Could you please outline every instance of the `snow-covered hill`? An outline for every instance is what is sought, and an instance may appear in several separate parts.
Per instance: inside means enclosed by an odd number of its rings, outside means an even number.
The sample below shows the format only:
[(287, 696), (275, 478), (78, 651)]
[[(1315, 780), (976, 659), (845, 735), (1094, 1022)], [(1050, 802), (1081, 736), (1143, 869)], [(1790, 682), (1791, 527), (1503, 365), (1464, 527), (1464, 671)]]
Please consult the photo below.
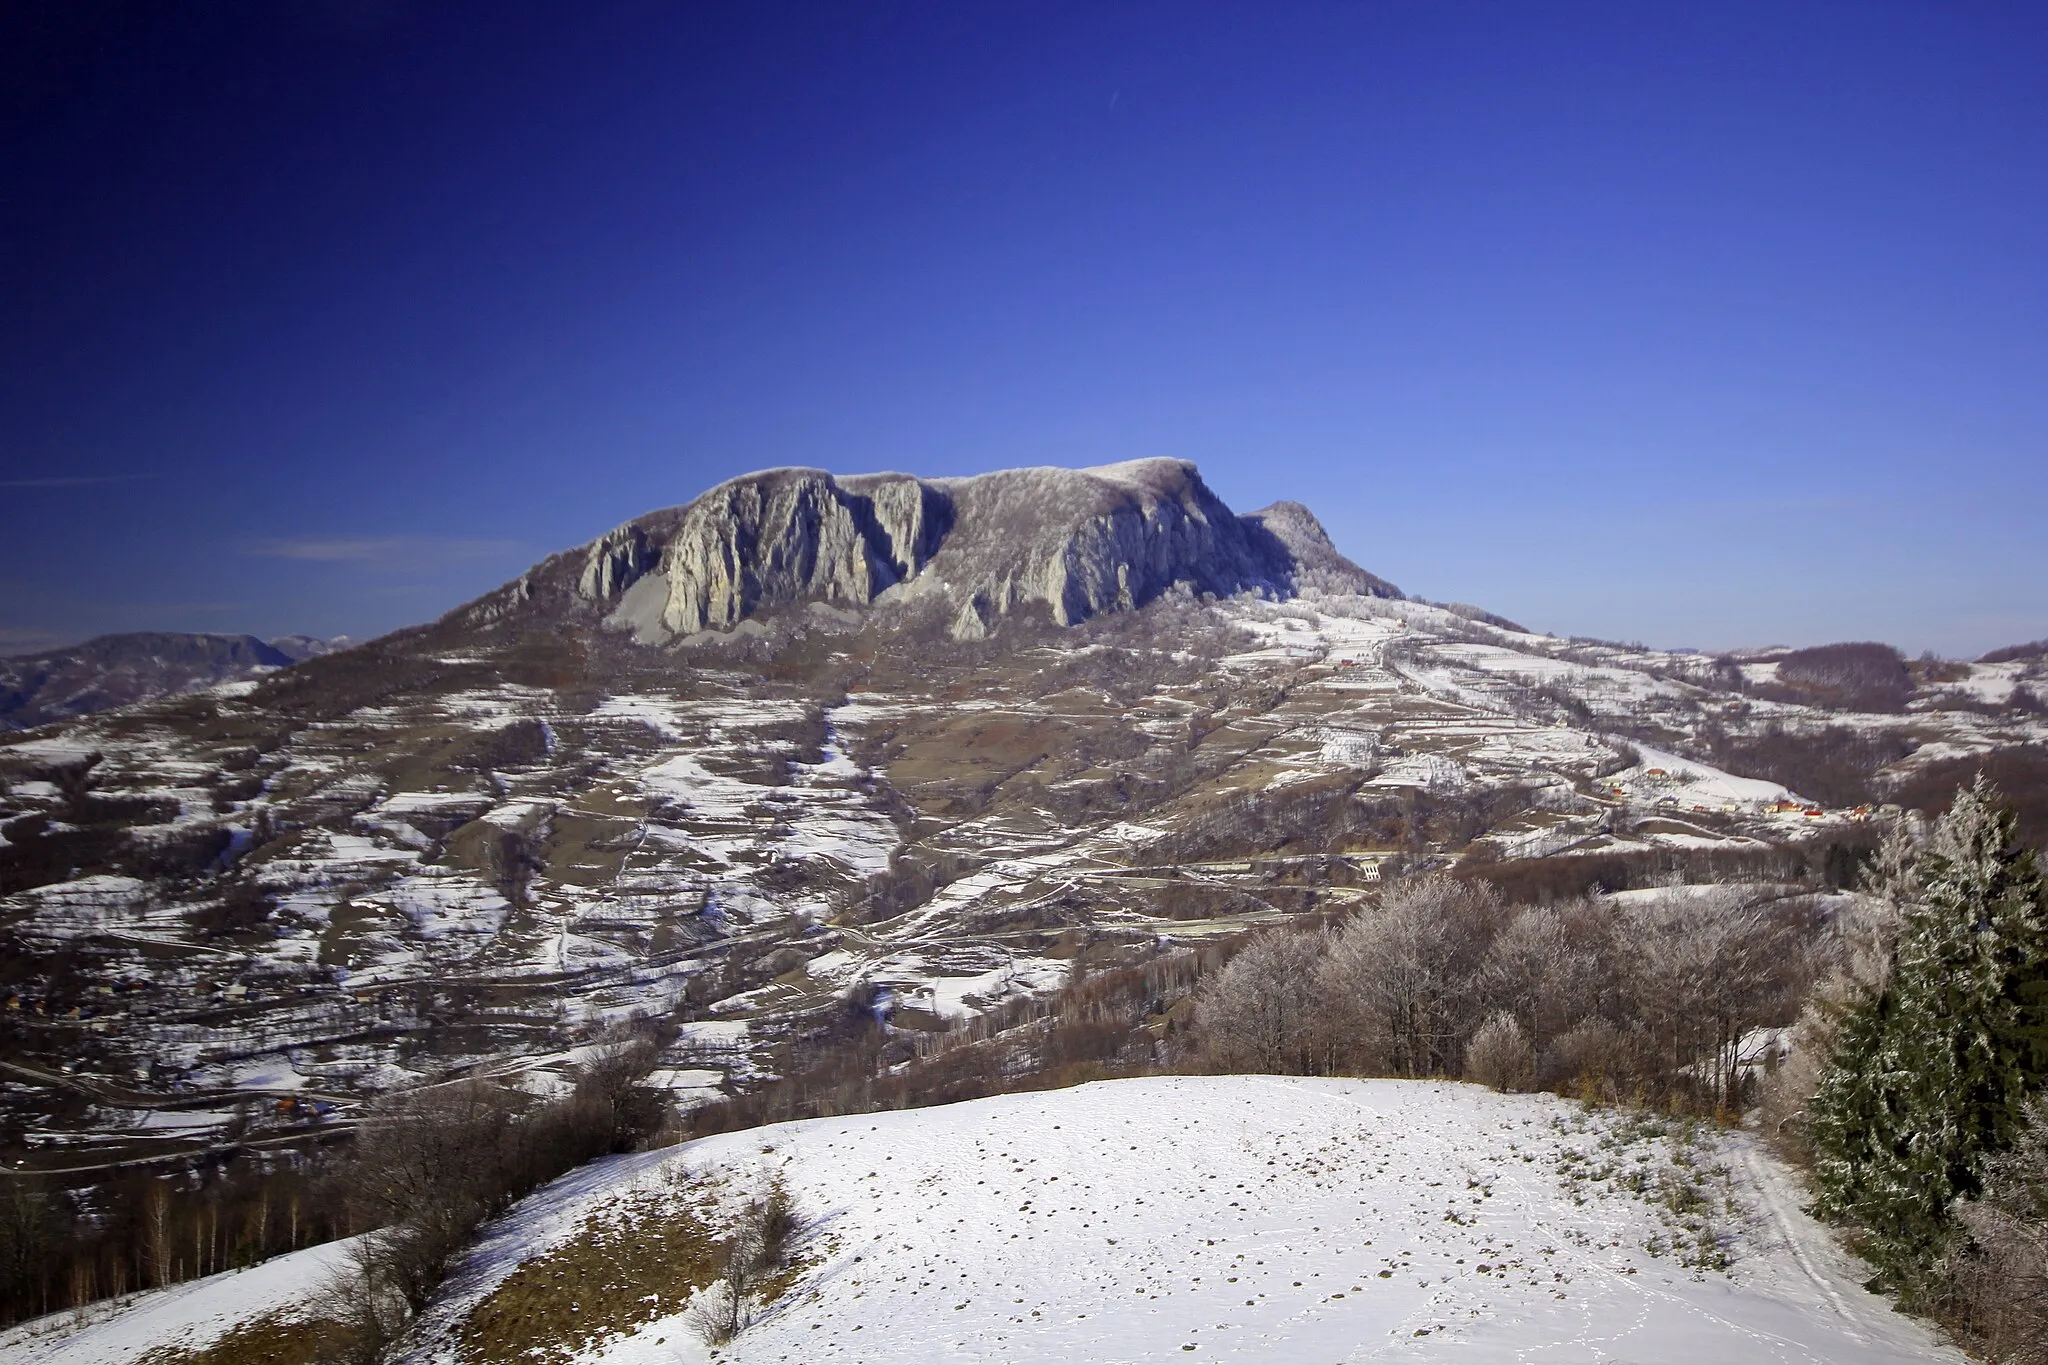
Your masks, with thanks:
[[(1797, 1208), (1797, 1199), (1747, 1136), (1661, 1132), (1641, 1118), (1455, 1084), (1236, 1076), (1123, 1080), (921, 1110), (782, 1124), (598, 1164), (537, 1192), (490, 1230), (407, 1356), (444, 1365), (480, 1358), (461, 1347), (464, 1325), (522, 1265), (539, 1266), (607, 1224), (717, 1181), (742, 1192), (773, 1170), (793, 1189), (806, 1222), (802, 1276), (716, 1359), (733, 1362), (926, 1361), (1249, 1361), (1668, 1362), (1845, 1365), (1963, 1359), (1857, 1285), (1863, 1274)], [(683, 1313), (647, 1311), (564, 1332), (546, 1357), (616, 1365), (669, 1365), (711, 1358)], [(146, 1339), (115, 1320), (65, 1346), (46, 1345), (16, 1358), (45, 1365), (96, 1360), (91, 1343)], [(186, 1290), (177, 1324), (195, 1320), (195, 1298), (268, 1303), (253, 1272)], [(551, 1311), (527, 1284), (523, 1312)]]
[(26, 1322), (0, 1332), (0, 1359), (15, 1365), (114, 1365), (175, 1352), (204, 1349), (236, 1329), (268, 1318), (295, 1321), (316, 1303), (348, 1260), (352, 1239), (307, 1248), (240, 1271), (227, 1272), (159, 1290), (138, 1293)]

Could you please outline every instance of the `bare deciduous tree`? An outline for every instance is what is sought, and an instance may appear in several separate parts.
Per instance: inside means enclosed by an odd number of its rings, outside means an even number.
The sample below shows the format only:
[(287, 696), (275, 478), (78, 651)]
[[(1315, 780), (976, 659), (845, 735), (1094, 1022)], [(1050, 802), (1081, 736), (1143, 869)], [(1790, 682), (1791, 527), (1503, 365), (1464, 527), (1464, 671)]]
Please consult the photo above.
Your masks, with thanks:
[(1805, 958), (1812, 931), (1791, 906), (1760, 903), (1744, 888), (1683, 888), (1628, 904), (1620, 935), (1633, 1003), (1631, 1013), (1648, 1027), (1659, 1050), (1658, 1070), (1675, 1080), (1690, 1075), (1714, 1107), (1737, 1107), (1738, 1045), (1746, 1032), (1761, 1025), (1789, 1023), (1810, 974)]
[(734, 1220), (722, 1247), (722, 1277), (702, 1291), (692, 1304), (691, 1316), (697, 1332), (707, 1344), (719, 1345), (729, 1341), (751, 1324), (766, 1283), (787, 1265), (792, 1244), (800, 1228), (793, 1196), (778, 1173), (765, 1175), (760, 1193), (748, 1201)]
[(1318, 980), (1353, 1065), (1383, 1065), (1398, 1075), (1418, 1076), (1457, 1073), (1464, 1039), (1477, 1024), (1477, 1003), (1470, 988), (1501, 912), (1498, 894), (1486, 884), (1433, 876), (1389, 888), (1378, 906), (1365, 910), (1335, 934)]
[(380, 1227), (375, 1246), (384, 1263), (381, 1273), (416, 1313), (423, 1306), (478, 1222), (500, 1209), (518, 1182), (506, 1169), (514, 1154), (512, 1139), (520, 1101), (510, 1092), (486, 1081), (467, 1081), (397, 1096), (384, 1103), (359, 1133), (349, 1192), (361, 1226)]
[(1988, 1359), (2013, 1365), (2048, 1365), (2048, 1097), (2038, 1096), (2027, 1107), (2027, 1122), (2012, 1147), (1986, 1161), (1981, 1197), (1957, 1204), (1957, 1215), (1970, 1235), (1968, 1245), (1949, 1258), (1944, 1270), (1962, 1307), (1965, 1328), (1976, 1336)]
[(1310, 1074), (1327, 1069), (1328, 1041), (1324, 1004), (1319, 994), (1318, 970), (1327, 942), (1322, 934), (1282, 931), (1268, 934), (1241, 952), (1204, 984), (1197, 998), (1195, 1020), (1206, 1059), (1221, 1070)]
[(170, 1189), (167, 1180), (157, 1179), (151, 1182), (144, 1200), (142, 1214), (142, 1232), (150, 1283), (158, 1288), (167, 1285), (173, 1280), (173, 1237), (171, 1225)]
[(652, 1037), (630, 1028), (610, 1034), (589, 1050), (577, 1067), (576, 1090), (579, 1097), (601, 1112), (609, 1134), (609, 1150), (624, 1151), (660, 1128), (668, 1103), (664, 1095), (643, 1084), (660, 1058), (660, 1047)]
[(1611, 914), (1581, 898), (1522, 907), (1494, 938), (1481, 965), (1478, 987), (1488, 1006), (1512, 1013), (1527, 1033), (1532, 1048), (1538, 1052), (1573, 1025), (1609, 1007), (1613, 976)]

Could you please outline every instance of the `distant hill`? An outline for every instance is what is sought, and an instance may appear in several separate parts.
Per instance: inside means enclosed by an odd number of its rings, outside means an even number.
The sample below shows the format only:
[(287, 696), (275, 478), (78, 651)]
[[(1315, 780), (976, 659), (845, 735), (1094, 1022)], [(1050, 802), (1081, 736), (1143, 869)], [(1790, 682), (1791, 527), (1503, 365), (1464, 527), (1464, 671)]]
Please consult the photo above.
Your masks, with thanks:
[(1981, 656), (1978, 662), (1990, 664), (2035, 659), (2048, 656), (2048, 639), (2044, 639), (1995, 649)]
[(0, 729), (22, 729), (160, 697), (168, 696), (290, 665), (331, 651), (333, 643), (304, 636), (290, 636), (269, 642), (250, 635), (165, 632), (133, 632), (100, 636), (68, 648), (0, 659)]

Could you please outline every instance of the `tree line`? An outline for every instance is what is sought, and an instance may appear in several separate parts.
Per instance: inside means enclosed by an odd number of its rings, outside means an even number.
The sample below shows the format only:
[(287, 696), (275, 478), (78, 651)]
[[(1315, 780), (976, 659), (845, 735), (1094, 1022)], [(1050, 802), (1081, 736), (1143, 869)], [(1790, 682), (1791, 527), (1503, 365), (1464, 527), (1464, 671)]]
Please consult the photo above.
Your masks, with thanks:
[(1605, 1101), (1676, 1105), (1704, 1113), (1732, 1113), (1750, 1097), (1756, 1080), (1741, 1047), (1760, 1028), (1789, 1024), (1831, 949), (1825, 913), (1816, 897), (1741, 887), (1675, 887), (1604, 898), (1584, 897), (1511, 905), (1490, 883), (1438, 874), (1397, 882), (1375, 906), (1337, 924), (1269, 932), (1204, 983), (1196, 996), (1191, 1060), (1212, 1070), (1483, 1079), (1501, 1088), (1545, 1088)]

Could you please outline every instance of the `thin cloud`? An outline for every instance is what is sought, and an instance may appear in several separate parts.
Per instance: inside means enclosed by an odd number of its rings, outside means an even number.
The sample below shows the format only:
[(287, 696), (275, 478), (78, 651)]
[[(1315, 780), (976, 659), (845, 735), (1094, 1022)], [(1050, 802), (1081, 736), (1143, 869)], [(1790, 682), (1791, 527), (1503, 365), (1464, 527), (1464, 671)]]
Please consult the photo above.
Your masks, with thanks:
[(45, 629), (0, 627), (0, 657), (4, 657), (45, 652), (75, 640), (76, 636), (62, 635)]
[(256, 543), (248, 552), (259, 557), (313, 563), (354, 564), (383, 569), (408, 569), (500, 559), (517, 554), (519, 542), (508, 540), (418, 537), (331, 537), (310, 536), (267, 539)]

